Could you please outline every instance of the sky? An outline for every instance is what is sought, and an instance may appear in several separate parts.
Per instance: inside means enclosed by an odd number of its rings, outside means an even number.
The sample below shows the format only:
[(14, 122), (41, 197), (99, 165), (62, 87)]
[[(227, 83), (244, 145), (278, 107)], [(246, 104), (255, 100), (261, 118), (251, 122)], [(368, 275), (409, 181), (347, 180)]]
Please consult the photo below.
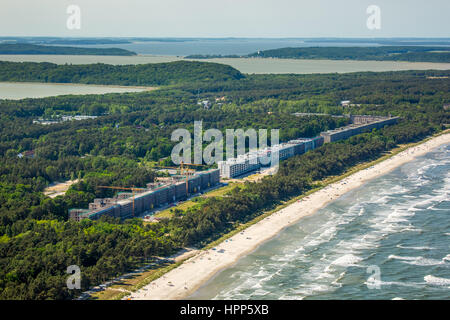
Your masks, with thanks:
[[(75, 37), (270, 37), (450, 37), (450, 0), (282, 0), (1, 0), (0, 9), (0, 36), (52, 36)], [(67, 22), (69, 15), (66, 8), (70, 5), (77, 5), (80, 9), (80, 29), (67, 29)], [(370, 16), (366, 11), (371, 4), (380, 7), (380, 29), (368, 29), (366, 22)]]

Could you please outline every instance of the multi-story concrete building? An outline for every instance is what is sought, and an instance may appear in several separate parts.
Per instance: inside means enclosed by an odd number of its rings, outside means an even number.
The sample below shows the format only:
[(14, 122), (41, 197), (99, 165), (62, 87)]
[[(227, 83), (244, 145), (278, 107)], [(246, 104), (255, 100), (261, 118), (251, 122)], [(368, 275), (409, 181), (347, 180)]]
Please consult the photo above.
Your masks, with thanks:
[(89, 209), (73, 209), (69, 210), (69, 215), (72, 220), (79, 221), (85, 219), (90, 219), (95, 220), (102, 216), (109, 216), (123, 219), (130, 218), (141, 215), (145, 212), (150, 211), (155, 208), (163, 206), (177, 201), (186, 199), (190, 194), (194, 194), (219, 184), (220, 180), (220, 172), (217, 168), (205, 171), (199, 172), (188, 178), (188, 185), (186, 188), (186, 181), (184, 180), (159, 186), (154, 189), (139, 193), (134, 196), (134, 211), (133, 208), (133, 197), (125, 197), (126, 193), (120, 193), (118, 197), (114, 198), (95, 199), (94, 202), (89, 204)]
[(253, 171), (258, 170), (261, 166), (258, 160), (258, 153), (253, 152), (241, 155), (236, 158), (229, 159), (225, 161), (218, 161), (218, 167), (220, 171), (220, 176), (224, 177), (231, 178)]
[(384, 117), (362, 116), (352, 116), (355, 121), (355, 123), (339, 128), (333, 130), (329, 130), (320, 134), (324, 139), (324, 143), (327, 143), (337, 141), (348, 138), (354, 135), (363, 133), (371, 131), (373, 129), (379, 129), (387, 125), (391, 125), (397, 123), (399, 118), (397, 117), (388, 118)]
[(226, 178), (234, 178), (259, 169), (262, 167), (266, 167), (274, 165), (273, 161), (278, 157), (278, 161), (284, 160), (293, 156), (298, 155), (315, 148), (323, 144), (323, 137), (317, 137), (292, 140), (288, 142), (265, 148), (256, 152), (254, 151), (248, 153), (228, 160), (219, 162), (218, 166), (219, 168), (221, 177)]
[[(261, 167), (272, 166), (271, 158), (273, 152), (277, 152), (279, 161), (301, 154), (319, 147), (325, 143), (327, 143), (349, 138), (354, 135), (370, 131), (373, 129), (379, 129), (387, 125), (391, 125), (397, 123), (399, 117), (388, 117), (357, 115), (350, 115), (351, 124), (340, 128), (323, 132), (319, 136), (312, 138), (304, 138), (292, 140), (281, 144), (266, 148), (257, 152), (253, 151), (235, 158), (229, 159), (225, 161), (219, 162), (220, 175), (224, 178), (233, 178), (257, 170)], [(257, 162), (253, 161), (251, 165), (248, 159), (254, 159), (255, 155), (258, 157)]]

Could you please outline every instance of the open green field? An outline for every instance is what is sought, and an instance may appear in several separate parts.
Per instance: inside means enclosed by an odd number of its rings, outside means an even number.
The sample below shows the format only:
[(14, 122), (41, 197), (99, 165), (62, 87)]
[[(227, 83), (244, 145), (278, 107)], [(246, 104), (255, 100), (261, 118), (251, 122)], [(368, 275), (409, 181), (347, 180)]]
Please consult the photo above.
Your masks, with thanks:
[(201, 204), (205, 198), (215, 197), (219, 197), (223, 196), (228, 192), (232, 190), (238, 184), (234, 183), (229, 183), (228, 185), (215, 189), (195, 198), (183, 202), (175, 206), (168, 208), (157, 213), (153, 216), (160, 218), (171, 218), (173, 215), (176, 209), (184, 211), (187, 209)]

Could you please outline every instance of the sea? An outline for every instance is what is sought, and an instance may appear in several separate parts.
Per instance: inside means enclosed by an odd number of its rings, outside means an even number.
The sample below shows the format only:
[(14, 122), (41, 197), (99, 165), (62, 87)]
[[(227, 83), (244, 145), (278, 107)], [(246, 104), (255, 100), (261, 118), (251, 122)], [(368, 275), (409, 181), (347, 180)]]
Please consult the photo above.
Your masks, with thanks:
[(188, 299), (396, 299), (450, 299), (450, 144), (445, 144), (412, 161), (349, 192), (312, 215), (285, 229), (275, 238), (263, 244), (250, 254), (242, 258), (234, 265), (222, 271), (193, 294)]

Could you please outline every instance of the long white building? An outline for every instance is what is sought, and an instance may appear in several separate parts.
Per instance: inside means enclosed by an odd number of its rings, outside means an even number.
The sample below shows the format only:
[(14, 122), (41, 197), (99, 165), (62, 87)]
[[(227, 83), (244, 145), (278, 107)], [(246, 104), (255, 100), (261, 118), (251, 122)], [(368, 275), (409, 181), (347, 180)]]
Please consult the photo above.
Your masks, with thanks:
[[(222, 178), (232, 178), (257, 170), (262, 167), (268, 167), (278, 163), (280, 161), (305, 152), (315, 148), (323, 144), (323, 138), (319, 136), (314, 138), (300, 139), (292, 140), (288, 142), (269, 147), (256, 151), (252, 151), (243, 155), (240, 155), (236, 158), (227, 159), (226, 161), (221, 161), (217, 164)], [(276, 160), (277, 155), (273, 153), (278, 153), (278, 161)], [(272, 163), (274, 161), (277, 163)]]
[(218, 167), (220, 171), (220, 175), (223, 177), (230, 178), (234, 177), (253, 171), (258, 170), (261, 166), (258, 160), (258, 153), (253, 152), (242, 155), (240, 155), (236, 158), (233, 158), (223, 161), (218, 162)]
[[(293, 140), (257, 151), (252, 151), (243, 155), (223, 161), (218, 163), (221, 178), (233, 178), (258, 169), (262, 167), (270, 166), (290, 157), (301, 154), (314, 149), (324, 144), (340, 140), (349, 138), (354, 135), (367, 132), (373, 129), (379, 129), (387, 125), (391, 125), (397, 123), (399, 117), (387, 117), (359, 115), (352, 115), (350, 118), (352, 124), (336, 129), (323, 132), (319, 136), (312, 138), (302, 138)], [(267, 159), (272, 158), (274, 152), (278, 152), (278, 161), (273, 162)]]

